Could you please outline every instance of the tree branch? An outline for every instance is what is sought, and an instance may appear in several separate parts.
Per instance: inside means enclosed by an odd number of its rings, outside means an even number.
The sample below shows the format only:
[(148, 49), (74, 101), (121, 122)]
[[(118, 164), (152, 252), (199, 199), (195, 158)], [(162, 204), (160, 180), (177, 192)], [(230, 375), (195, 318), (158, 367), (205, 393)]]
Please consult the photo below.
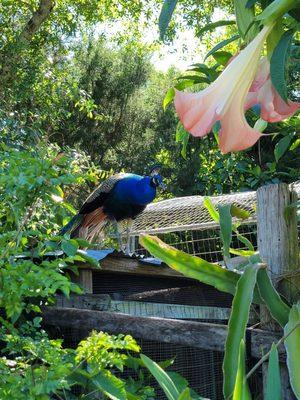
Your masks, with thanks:
[(32, 16), (26, 24), (20, 34), (15, 41), (18, 45), (18, 49), (14, 49), (14, 54), (5, 54), (2, 61), (1, 74), (2, 80), (7, 80), (12, 77), (12, 68), (16, 63), (19, 57), (23, 46), (29, 44), (35, 34), (39, 29), (42, 24), (49, 16), (55, 4), (55, 0), (40, 0), (39, 5), (37, 10), (33, 12)]
[(39, 6), (38, 8), (33, 14), (30, 20), (29, 20), (19, 36), (18, 42), (24, 44), (28, 44), (31, 40), (34, 35), (39, 29), (43, 22), (47, 19), (51, 12), (54, 6), (54, 0), (40, 0)]

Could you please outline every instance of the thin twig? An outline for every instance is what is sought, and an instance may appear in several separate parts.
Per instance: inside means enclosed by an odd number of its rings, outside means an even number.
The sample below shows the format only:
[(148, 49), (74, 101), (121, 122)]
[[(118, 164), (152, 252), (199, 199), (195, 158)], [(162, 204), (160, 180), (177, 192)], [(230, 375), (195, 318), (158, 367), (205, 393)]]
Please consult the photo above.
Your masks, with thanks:
[[(248, 373), (246, 376), (246, 380), (249, 379), (249, 378), (257, 369), (262, 364), (268, 359), (272, 350), (271, 348), (261, 359), (260, 359)], [(298, 322), (292, 329), (275, 344), (275, 347), (278, 348), (287, 338), (293, 331), (299, 327), (300, 327), (300, 322)]]

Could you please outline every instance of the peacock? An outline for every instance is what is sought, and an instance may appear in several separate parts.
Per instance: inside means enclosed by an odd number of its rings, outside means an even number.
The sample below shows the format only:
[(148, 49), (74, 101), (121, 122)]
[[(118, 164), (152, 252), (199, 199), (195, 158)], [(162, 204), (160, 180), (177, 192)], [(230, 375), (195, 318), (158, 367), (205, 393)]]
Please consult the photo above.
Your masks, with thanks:
[(120, 247), (122, 246), (122, 240), (118, 225), (118, 221), (128, 220), (127, 231), (127, 246), (126, 251), (129, 252), (129, 227), (133, 221), (146, 207), (150, 203), (155, 199), (158, 187), (165, 189), (159, 166), (154, 166), (150, 171), (149, 176), (141, 176), (136, 174), (126, 173), (119, 173), (112, 176), (103, 182), (90, 194), (81, 207), (78, 213), (60, 230), (60, 236), (69, 233), (72, 239), (78, 237), (91, 241), (102, 233), (107, 224), (112, 223), (116, 226), (117, 230), (118, 239)]

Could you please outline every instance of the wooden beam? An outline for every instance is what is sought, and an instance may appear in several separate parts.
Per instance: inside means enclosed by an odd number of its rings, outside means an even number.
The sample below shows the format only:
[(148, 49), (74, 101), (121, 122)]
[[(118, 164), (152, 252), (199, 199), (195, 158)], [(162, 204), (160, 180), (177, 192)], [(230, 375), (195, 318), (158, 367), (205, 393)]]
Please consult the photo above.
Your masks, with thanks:
[[(210, 350), (224, 352), (224, 347), (227, 334), (227, 327), (226, 325), (160, 318), (150, 317), (138, 317), (125, 314), (101, 311), (85, 310), (52, 307), (44, 309), (43, 314), (43, 318), (45, 326), (67, 327), (73, 329), (81, 328), (86, 335), (93, 329), (105, 331), (114, 334), (129, 334), (138, 340), (138, 338), (169, 343), (177, 344)], [(259, 358), (270, 349), (271, 345), (279, 339), (280, 335), (266, 331), (254, 329), (248, 329), (251, 338), (251, 342), (249, 348), (253, 357)], [(279, 346), (279, 353), (281, 357), (284, 355), (284, 346)]]
[(82, 263), (78, 264), (79, 269), (90, 269), (95, 270), (101, 272), (109, 272), (118, 274), (121, 273), (131, 274), (145, 276), (153, 276), (160, 277), (158, 276), (174, 277), (184, 279), (191, 279), (186, 277), (180, 273), (170, 268), (165, 264), (159, 265), (152, 265), (143, 263), (135, 259), (124, 257), (117, 257), (108, 255), (105, 259), (100, 261), (100, 265), (101, 269), (94, 267), (87, 263)]
[[(230, 315), (231, 309), (227, 308), (207, 306), (196, 306), (176, 304), (171, 304), (150, 302), (121, 300), (112, 300), (109, 295), (87, 294), (85, 295), (72, 295), (68, 298), (62, 295), (57, 297), (56, 307), (60, 307), (106, 311), (122, 313), (127, 314), (132, 316), (151, 317), (169, 318), (176, 319), (201, 319), (228, 320)], [(250, 318), (250, 323), (254, 323), (258, 322), (254, 313), (251, 313)]]

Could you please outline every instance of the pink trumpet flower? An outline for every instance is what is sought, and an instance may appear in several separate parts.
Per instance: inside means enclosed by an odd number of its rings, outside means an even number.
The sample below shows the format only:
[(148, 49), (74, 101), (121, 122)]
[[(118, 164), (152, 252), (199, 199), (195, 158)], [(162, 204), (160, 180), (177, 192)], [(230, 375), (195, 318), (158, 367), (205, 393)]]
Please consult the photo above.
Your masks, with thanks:
[(267, 25), (260, 32), (229, 64), (214, 82), (207, 88), (197, 93), (185, 93), (176, 90), (174, 104), (178, 115), (185, 129), (194, 136), (203, 137), (211, 131), (212, 127), (216, 121), (220, 121), (221, 125), (221, 129), (219, 135), (219, 146), (222, 153), (243, 150), (253, 145), (261, 136), (260, 132), (250, 127), (247, 122), (244, 115), (244, 106), (249, 89), (254, 79), (263, 45), (266, 38), (274, 25)]
[(280, 96), (272, 84), (270, 76), (270, 64), (267, 57), (263, 57), (259, 63), (258, 71), (247, 96), (245, 106), (245, 110), (256, 104), (261, 104), (261, 118), (266, 121), (271, 122), (278, 122), (292, 116), (300, 107), (300, 103), (289, 101), (285, 102)]

